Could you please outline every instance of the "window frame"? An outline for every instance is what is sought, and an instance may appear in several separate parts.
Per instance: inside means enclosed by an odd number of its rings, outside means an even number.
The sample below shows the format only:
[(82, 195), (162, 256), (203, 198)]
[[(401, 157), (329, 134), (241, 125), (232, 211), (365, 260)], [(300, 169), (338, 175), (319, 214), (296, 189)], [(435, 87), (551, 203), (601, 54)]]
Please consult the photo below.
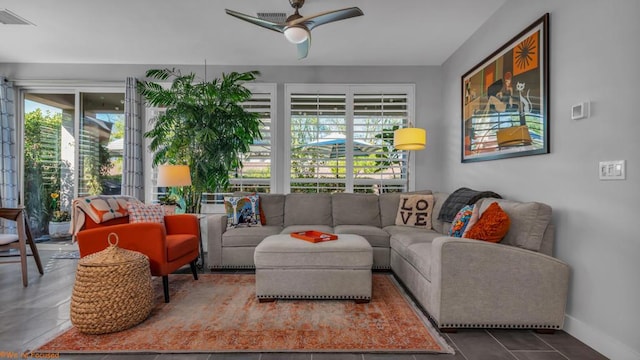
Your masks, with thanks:
[[(345, 94), (345, 113), (347, 157), (354, 158), (350, 155), (353, 150), (354, 128), (354, 95), (363, 95), (370, 94), (375, 95), (389, 93), (406, 93), (407, 105), (407, 120), (405, 126), (410, 126), (415, 123), (415, 84), (322, 84), (286, 83), (284, 87), (284, 108), (285, 106), (283, 149), (284, 154), (283, 167), (283, 178), (281, 190), (285, 194), (291, 192), (291, 142), (292, 94), (296, 93), (323, 94)], [(405, 177), (408, 173), (408, 182), (405, 191), (415, 189), (415, 156), (409, 156), (405, 150), (403, 158), (407, 161)], [(353, 193), (354, 188), (353, 161), (347, 161), (346, 165), (345, 192)]]
[[(103, 82), (63, 81), (25, 80), (16, 80), (14, 83), (16, 94), (15, 112), (16, 120), (16, 149), (18, 149), (17, 160), (17, 177), (19, 193), (24, 195), (24, 142), (25, 144), (24, 136), (25, 126), (23, 122), (25, 115), (24, 101), (27, 93), (34, 94), (65, 94), (74, 95), (74, 137), (76, 138), (74, 144), (74, 157), (77, 162), (80, 155), (80, 148), (77, 143), (80, 130), (80, 118), (82, 110), (82, 103), (81, 94), (86, 93), (120, 93), (125, 94), (125, 86), (124, 82), (111, 81)], [(78, 197), (79, 183), (79, 169), (76, 163), (73, 174), (74, 178), (73, 183), (73, 198)], [(21, 205), (23, 206), (24, 196), (20, 196)]]

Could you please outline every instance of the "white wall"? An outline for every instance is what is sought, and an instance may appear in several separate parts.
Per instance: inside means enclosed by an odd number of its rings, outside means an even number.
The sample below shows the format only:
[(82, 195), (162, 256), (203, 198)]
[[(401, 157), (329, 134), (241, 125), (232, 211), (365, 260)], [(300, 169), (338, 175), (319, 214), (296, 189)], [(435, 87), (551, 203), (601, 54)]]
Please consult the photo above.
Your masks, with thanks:
[[(240, 67), (232, 66), (207, 66), (207, 77), (211, 79), (223, 72), (259, 70), (262, 75), (258, 78), (258, 82), (277, 83), (278, 87), (277, 119), (281, 125), (284, 120), (284, 83), (346, 83), (351, 84), (392, 83), (410, 83), (416, 85), (416, 113), (415, 126), (426, 128), (430, 134), (439, 134), (441, 106), (441, 69), (437, 66), (257, 66), (253, 67), (247, 66)], [(82, 64), (0, 64), (0, 73), (12, 80), (32, 80), (57, 82), (57, 80), (94, 82), (99, 81), (123, 81), (128, 76), (143, 78), (147, 69), (155, 68), (174, 67), (181, 70), (183, 74), (194, 72), (204, 78), (204, 66), (158, 65), (129, 65), (107, 64), (98, 65)], [(426, 150), (415, 153), (416, 165), (417, 169), (440, 169), (442, 157), (436, 156), (439, 145), (437, 137), (428, 135), (428, 144)], [(416, 189), (436, 189), (442, 186), (440, 171), (419, 171), (416, 175)], [(280, 125), (280, 139), (283, 139), (284, 126)], [(279, 154), (279, 162), (283, 162), (283, 154)]]
[[(566, 327), (567, 331), (612, 359), (640, 359), (640, 336), (637, 328), (640, 318), (640, 241), (635, 225), (640, 214), (640, 157), (638, 149), (640, 130), (640, 113), (634, 107), (640, 103), (640, 1), (636, 0), (542, 0), (536, 1), (510, 0), (443, 64), (443, 126), (438, 135), (445, 139), (443, 169), (445, 190), (451, 191), (462, 186), (498, 192), (505, 197), (525, 201), (540, 201), (550, 204), (554, 210), (554, 221), (557, 225), (555, 255), (571, 265), (572, 275)], [(460, 162), (460, 81), (462, 75), (546, 12), (550, 12), (550, 118), (551, 154), (465, 164)], [(627, 179), (623, 181), (598, 181), (598, 161), (627, 159)], [(591, 117), (576, 121), (570, 119), (570, 106), (586, 100), (591, 100)]]

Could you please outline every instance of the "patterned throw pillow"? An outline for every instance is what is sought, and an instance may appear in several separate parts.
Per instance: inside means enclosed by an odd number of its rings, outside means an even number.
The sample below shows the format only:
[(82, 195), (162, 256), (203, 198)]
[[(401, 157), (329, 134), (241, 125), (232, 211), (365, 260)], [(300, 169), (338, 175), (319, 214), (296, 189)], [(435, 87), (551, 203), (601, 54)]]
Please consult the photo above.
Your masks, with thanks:
[(434, 199), (433, 195), (416, 195), (418, 194), (410, 195), (404, 194), (400, 196), (400, 200), (396, 217), (395, 225), (417, 227), (427, 229), (431, 229), (432, 227), (431, 217), (434, 203)]
[(132, 202), (144, 204), (137, 199), (133, 197), (121, 195), (96, 195), (75, 199), (74, 202), (74, 207), (77, 206), (96, 223), (102, 223), (117, 218), (128, 216), (127, 204)]
[(250, 227), (261, 226), (260, 215), (259, 195), (249, 195), (243, 196), (224, 197), (224, 204), (228, 220), (227, 225), (228, 228), (243, 227)]
[(481, 205), (481, 201), (478, 201), (473, 208), (472, 214), (469, 220), (468, 221), (465, 229), (462, 236), (464, 238), (466, 238), (466, 233), (468, 233), (473, 227), (477, 222), (480, 216), (479, 214)]
[(481, 215), (477, 222), (469, 231), (464, 234), (465, 239), (466, 238), (481, 240), (496, 243), (500, 242), (508, 232), (510, 225), (510, 219), (507, 213), (499, 206), (497, 202), (493, 202)]
[(462, 208), (459, 211), (456, 215), (453, 220), (452, 225), (448, 233), (449, 236), (454, 237), (462, 237), (469, 222), (471, 218), (473, 212), (474, 206), (472, 205), (467, 205)]
[(159, 223), (164, 224), (164, 209), (162, 205), (138, 203), (131, 202), (127, 204), (127, 208), (129, 213), (129, 223), (141, 223), (146, 222)]

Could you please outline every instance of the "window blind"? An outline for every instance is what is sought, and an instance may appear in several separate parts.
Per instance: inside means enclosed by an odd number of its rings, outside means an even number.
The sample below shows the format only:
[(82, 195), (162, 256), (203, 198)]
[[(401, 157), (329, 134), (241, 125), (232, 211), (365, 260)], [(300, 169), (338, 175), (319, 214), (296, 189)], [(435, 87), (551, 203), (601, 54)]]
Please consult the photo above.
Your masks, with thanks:
[(253, 144), (250, 147), (250, 151), (242, 156), (243, 167), (236, 169), (230, 173), (231, 191), (261, 192), (264, 193), (271, 192), (272, 154), (272, 134), (275, 98), (275, 91), (269, 88), (258, 88), (252, 91), (252, 98), (242, 104), (243, 108), (250, 112), (258, 113), (261, 124), (260, 129), (261, 139), (255, 139)]
[(369, 192), (373, 193), (401, 191), (407, 187), (407, 153), (393, 149), (393, 131), (408, 126), (412, 111), (413, 86), (362, 85), (326, 86), (325, 85), (287, 85), (286, 97), (289, 114), (288, 123), (290, 137), (288, 143), (288, 192)]
[(347, 137), (346, 110), (346, 94), (342, 93), (311, 94), (305, 93), (292, 93), (290, 99), (291, 109), (290, 132), (291, 136), (290, 187), (290, 192), (331, 192), (344, 191), (346, 183), (345, 162), (345, 147), (339, 144)]

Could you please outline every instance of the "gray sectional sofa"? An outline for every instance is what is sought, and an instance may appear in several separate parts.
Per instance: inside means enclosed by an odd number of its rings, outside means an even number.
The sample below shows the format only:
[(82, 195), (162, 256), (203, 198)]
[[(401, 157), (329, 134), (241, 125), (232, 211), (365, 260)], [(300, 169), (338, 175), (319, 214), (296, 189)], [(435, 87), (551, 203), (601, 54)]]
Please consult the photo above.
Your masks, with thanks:
[[(524, 203), (501, 199), (481, 199), (477, 203), (482, 212), (495, 200), (511, 218), (511, 226), (505, 238), (498, 244), (476, 240), (446, 237), (451, 224), (437, 220), (440, 209), (449, 194), (433, 193), (435, 200), (432, 217), (432, 230), (394, 225), (400, 199), (400, 193), (364, 194), (335, 193), (331, 194), (260, 194), (261, 207), (265, 216), (266, 226), (228, 229), (225, 215), (209, 215), (207, 265), (210, 269), (233, 268), (254, 268), (254, 249), (266, 236), (305, 230), (316, 230), (340, 234), (358, 234), (368, 240), (373, 250), (373, 269), (390, 269), (441, 328), (526, 328), (556, 330), (562, 328), (568, 289), (569, 269), (565, 263), (552, 257), (554, 234), (550, 206), (536, 202)], [(415, 192), (428, 195), (429, 190)]]

